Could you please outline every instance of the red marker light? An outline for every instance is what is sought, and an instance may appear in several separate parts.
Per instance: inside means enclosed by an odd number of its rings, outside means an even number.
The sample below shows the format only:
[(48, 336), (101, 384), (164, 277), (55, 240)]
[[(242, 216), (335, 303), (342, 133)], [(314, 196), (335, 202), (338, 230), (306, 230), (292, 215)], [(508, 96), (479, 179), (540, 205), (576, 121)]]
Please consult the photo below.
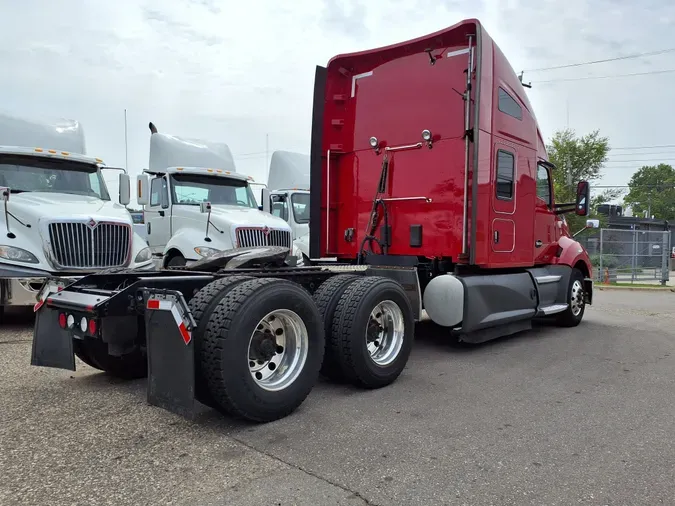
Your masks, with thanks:
[(92, 318), (89, 322), (89, 333), (93, 335), (96, 333), (97, 329), (97, 325), (95, 320), (93, 319)]
[(60, 313), (58, 318), (59, 322), (59, 326), (64, 329), (66, 328), (66, 317), (65, 313)]

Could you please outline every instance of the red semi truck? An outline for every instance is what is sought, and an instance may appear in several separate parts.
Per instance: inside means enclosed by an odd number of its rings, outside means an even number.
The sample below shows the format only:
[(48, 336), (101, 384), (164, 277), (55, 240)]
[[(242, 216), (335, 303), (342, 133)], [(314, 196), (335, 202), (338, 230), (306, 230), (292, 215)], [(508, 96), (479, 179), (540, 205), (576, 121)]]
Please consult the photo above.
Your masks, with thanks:
[(556, 168), (547, 160), (544, 142), (523, 87), (503, 54), (477, 20), (466, 20), (437, 33), (379, 49), (338, 56), (316, 69), (311, 152), (310, 253), (313, 258), (337, 257), (338, 261), (295, 267), (284, 249), (264, 245), (221, 252), (189, 266), (150, 273), (119, 269), (85, 277), (63, 289), (46, 283), (37, 306), (31, 364), (75, 370), (75, 356), (94, 367), (125, 378), (148, 377), (148, 402), (185, 415), (194, 414), (197, 401), (234, 415), (262, 423), (290, 414), (306, 399), (320, 372), (332, 378), (345, 379), (368, 389), (392, 384), (406, 365), (413, 342), (415, 324), (425, 312), (451, 338), (474, 344), (531, 328), (533, 319), (548, 318), (564, 326), (577, 326), (592, 298), (591, 263), (583, 247), (571, 237), (563, 213), (588, 214), (589, 184), (580, 181), (575, 202), (556, 204), (551, 181)]

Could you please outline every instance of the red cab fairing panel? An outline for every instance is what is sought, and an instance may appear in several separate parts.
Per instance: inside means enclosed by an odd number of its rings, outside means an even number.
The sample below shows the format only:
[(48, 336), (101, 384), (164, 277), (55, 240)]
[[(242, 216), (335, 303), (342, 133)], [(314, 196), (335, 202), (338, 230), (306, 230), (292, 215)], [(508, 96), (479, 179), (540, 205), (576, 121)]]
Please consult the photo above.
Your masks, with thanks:
[[(476, 47), (476, 33), (481, 29), (478, 21), (468, 20), (435, 34), (392, 46), (333, 58), (326, 69), (317, 69), (317, 88), (323, 71), (326, 82), (322, 100), (316, 89), (312, 155), (312, 190), (321, 185), (319, 204), (315, 195), (312, 213), (312, 243), (321, 256), (356, 257), (365, 232), (380, 177), (385, 148), (422, 143), (422, 147), (388, 152), (389, 165), (387, 182), (384, 194), (393, 238), (388, 254), (459, 258), (462, 248), (465, 162), (465, 112), (463, 94), (466, 88), (466, 74), (469, 64), (469, 42)], [(410, 230), (422, 224), (422, 245), (415, 245)], [(422, 141), (422, 132), (425, 128), (433, 134), (433, 148), (429, 149)], [(370, 137), (376, 137), (382, 150), (377, 154), (369, 144)], [(470, 110), (470, 129), (476, 121), (473, 104)], [(321, 141), (319, 146), (317, 121), (321, 121)], [(473, 146), (469, 158), (472, 163), (474, 155)], [(394, 200), (412, 197), (418, 200)]]

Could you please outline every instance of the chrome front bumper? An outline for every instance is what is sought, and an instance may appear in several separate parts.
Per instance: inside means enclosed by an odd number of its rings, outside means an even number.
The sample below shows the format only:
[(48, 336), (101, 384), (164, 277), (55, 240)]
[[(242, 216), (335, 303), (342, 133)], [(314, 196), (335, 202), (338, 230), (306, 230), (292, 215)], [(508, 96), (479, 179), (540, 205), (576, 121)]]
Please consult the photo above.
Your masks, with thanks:
[(0, 304), (4, 306), (33, 306), (37, 300), (37, 295), (43, 284), (47, 278), (4, 278), (0, 279)]
[[(49, 279), (61, 282), (66, 285), (94, 272), (83, 273), (80, 275), (52, 273), (35, 269), (26, 269), (4, 264), (0, 264), (0, 306), (34, 306), (37, 301), (37, 297), (45, 281)], [(139, 268), (139, 270), (155, 270), (155, 266), (151, 262)]]

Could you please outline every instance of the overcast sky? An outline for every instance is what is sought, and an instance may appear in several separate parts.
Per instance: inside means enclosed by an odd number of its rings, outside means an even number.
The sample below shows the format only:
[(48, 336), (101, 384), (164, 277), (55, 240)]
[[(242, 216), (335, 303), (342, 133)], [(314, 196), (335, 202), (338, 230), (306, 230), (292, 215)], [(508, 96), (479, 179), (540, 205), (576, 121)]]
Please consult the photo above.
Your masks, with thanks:
[[(283, 149), (308, 153), (314, 65), (325, 64), (334, 54), (376, 47), (427, 34), (469, 17), (478, 17), (518, 71), (644, 52), (675, 48), (675, 3), (662, 0), (644, 0), (642, 4), (625, 0), (587, 0), (547, 1), (487, 0), (430, 2), (418, 0), (296, 0), (292, 2), (204, 0), (116, 0), (112, 2), (75, 0), (0, 1), (0, 94), (3, 112), (30, 118), (66, 117), (80, 120), (85, 130), (88, 154), (101, 157), (110, 165), (124, 165), (124, 108), (128, 115), (128, 156), (130, 173), (137, 174), (148, 162), (149, 137), (148, 122), (153, 121), (162, 132), (229, 143), (239, 171), (266, 180), (266, 134), (269, 138), (269, 151)], [(525, 73), (525, 80), (534, 82), (528, 92), (545, 137), (568, 125), (582, 134), (597, 128), (618, 148), (674, 144), (675, 72), (621, 78), (567, 81), (562, 80), (675, 69), (675, 51), (656, 56), (552, 71)], [(644, 150), (615, 150), (605, 171), (604, 184), (624, 185), (643, 160), (664, 159), (675, 163), (675, 148)]]

